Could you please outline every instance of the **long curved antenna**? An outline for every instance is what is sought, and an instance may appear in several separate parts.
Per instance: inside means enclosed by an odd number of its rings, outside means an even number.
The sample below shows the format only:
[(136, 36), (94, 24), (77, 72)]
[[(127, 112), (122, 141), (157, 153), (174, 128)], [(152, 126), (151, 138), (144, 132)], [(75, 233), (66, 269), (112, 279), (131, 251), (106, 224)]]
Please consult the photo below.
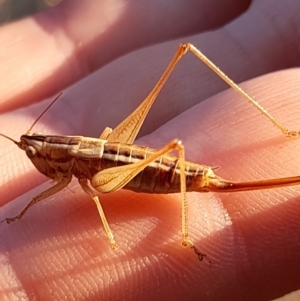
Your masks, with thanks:
[(26, 135), (30, 135), (30, 133), (32, 129), (35, 125), (48, 110), (56, 101), (63, 93), (62, 91), (46, 108), (34, 122), (27, 131), (26, 134)]
[(1, 136), (9, 140), (18, 145), (18, 142), (15, 140), (5, 135), (0, 133), (0, 137)]

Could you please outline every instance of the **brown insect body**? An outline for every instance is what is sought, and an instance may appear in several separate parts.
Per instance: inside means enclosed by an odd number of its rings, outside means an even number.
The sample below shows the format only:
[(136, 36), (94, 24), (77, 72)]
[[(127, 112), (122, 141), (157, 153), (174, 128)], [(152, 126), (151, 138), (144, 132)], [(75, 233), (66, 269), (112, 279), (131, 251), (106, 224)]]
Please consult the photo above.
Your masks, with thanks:
[[(157, 152), (157, 150), (141, 146), (110, 142), (100, 139), (88, 138), (81, 136), (68, 136), (44, 135), (39, 133), (38, 135), (23, 135), (20, 140), (19, 147), (25, 151), (28, 157), (40, 172), (50, 178), (59, 181), (63, 178), (67, 179), (71, 179), (73, 175), (79, 179), (88, 179), (90, 182), (98, 172), (105, 169), (135, 163), (145, 159)], [(180, 180), (180, 168), (178, 164), (178, 158), (170, 155), (164, 155), (147, 166), (125, 185), (123, 188), (137, 192), (154, 193), (159, 194), (178, 193), (181, 191)], [(204, 175), (209, 173), (213, 176), (213, 172), (210, 167), (186, 161), (185, 162), (185, 167), (186, 187), (187, 191), (191, 191), (206, 192), (211, 190), (203, 184)]]
[[(84, 179), (88, 180), (92, 183), (93, 177), (103, 170), (125, 165), (136, 163), (146, 159), (158, 151), (147, 147), (117, 142), (109, 142), (105, 140), (80, 136), (64, 136), (52, 135), (34, 134), (32, 135), (22, 135), (19, 143), (19, 147), (24, 150), (31, 161), (40, 172), (50, 178), (58, 182), (64, 179), (70, 183), (73, 175), (79, 179)], [(225, 180), (214, 174), (213, 169), (207, 166), (185, 161), (184, 164), (184, 173), (186, 184), (186, 191), (207, 192), (227, 192), (274, 188), (299, 184), (300, 180), (299, 176), (280, 179), (275, 179), (246, 182), (233, 182)], [(129, 181), (122, 189), (126, 189), (138, 192), (161, 194), (177, 193), (181, 192), (181, 186), (180, 169), (177, 157), (169, 155), (163, 155), (148, 165)], [(103, 190), (94, 188), (103, 193), (108, 192)]]

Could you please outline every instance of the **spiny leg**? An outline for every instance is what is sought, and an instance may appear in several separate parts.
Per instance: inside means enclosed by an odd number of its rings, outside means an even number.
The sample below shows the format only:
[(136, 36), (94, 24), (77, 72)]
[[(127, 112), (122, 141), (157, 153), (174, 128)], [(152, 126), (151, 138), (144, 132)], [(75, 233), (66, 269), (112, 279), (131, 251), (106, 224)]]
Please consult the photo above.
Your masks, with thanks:
[(198, 58), (214, 72), (224, 81), (232, 88), (246, 99), (255, 107), (267, 118), (285, 135), (288, 137), (297, 137), (300, 135), (300, 131), (290, 131), (276, 119), (261, 105), (253, 98), (240, 87), (232, 80), (222, 71), (214, 64), (200, 51), (194, 46), (193, 45), (188, 43), (189, 44), (184, 44), (180, 46), (182, 47), (186, 47)]
[(150, 109), (157, 97), (178, 63), (186, 53), (190, 51), (205, 64), (232, 88), (246, 99), (254, 106), (278, 128), (282, 133), (288, 137), (297, 137), (300, 135), (300, 131), (290, 131), (278, 121), (262, 106), (253, 98), (235, 83), (200, 51), (194, 46), (191, 44), (188, 43), (184, 44), (180, 44), (175, 54), (167, 67), (155, 86), (141, 104), (126, 118), (117, 126), (113, 130), (111, 133), (106, 132), (104, 135), (110, 142), (120, 142), (129, 144), (133, 143)]
[(79, 182), (84, 191), (93, 199), (96, 205), (103, 225), (106, 233), (110, 242), (112, 249), (114, 250), (118, 248), (118, 246), (115, 241), (113, 233), (111, 229), (107, 220), (101, 204), (98, 196), (95, 194), (94, 193), (90, 187), (88, 186), (87, 179), (83, 178), (85, 179), (79, 179)]
[(182, 209), (182, 246), (192, 248), (200, 260), (206, 259), (206, 255), (197, 249), (189, 238), (188, 231), (188, 207), (186, 193), (185, 159), (184, 148), (181, 141), (175, 139), (164, 147), (148, 157), (136, 163), (111, 168), (100, 171), (94, 176), (91, 182), (93, 187), (99, 192), (106, 193), (116, 191), (124, 187), (129, 182), (139, 173), (151, 163), (162, 156), (174, 151), (178, 151), (179, 155), (179, 158), (178, 162), (180, 170)]
[(7, 218), (5, 219), (8, 224), (18, 219), (21, 219), (25, 213), (29, 208), (35, 204), (60, 191), (64, 188), (70, 183), (71, 179), (72, 178), (67, 178), (63, 179), (55, 185), (54, 186), (39, 194), (31, 200), (25, 208), (16, 216), (11, 218)]
[(207, 255), (203, 253), (197, 248), (195, 246), (191, 240), (189, 239), (188, 228), (188, 207), (186, 191), (186, 185), (185, 164), (185, 151), (184, 147), (182, 143), (181, 142), (178, 146), (177, 150), (179, 154), (179, 158), (178, 162), (180, 169), (180, 174), (181, 196), (181, 202), (182, 202), (181, 206), (182, 214), (181, 212), (182, 220), (182, 246), (184, 247), (188, 247), (192, 248), (194, 252), (197, 256), (199, 260), (200, 261), (204, 261), (202, 260), (206, 259), (211, 267), (212, 263), (211, 262), (207, 257)]

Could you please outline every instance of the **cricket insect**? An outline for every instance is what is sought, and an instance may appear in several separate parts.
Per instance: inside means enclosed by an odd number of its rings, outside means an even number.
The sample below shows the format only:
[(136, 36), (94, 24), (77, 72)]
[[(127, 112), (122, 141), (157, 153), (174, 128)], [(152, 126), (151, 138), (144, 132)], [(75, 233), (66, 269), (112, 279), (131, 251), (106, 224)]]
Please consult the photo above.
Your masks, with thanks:
[[(98, 196), (95, 192), (109, 193), (123, 188), (138, 192), (161, 194), (174, 193), (181, 193), (181, 218), (182, 246), (192, 248), (200, 261), (206, 258), (206, 254), (197, 249), (189, 237), (188, 228), (188, 206), (186, 192), (192, 191), (201, 192), (234, 192), (259, 189), (265, 189), (300, 184), (300, 176), (245, 182), (236, 182), (228, 181), (216, 175), (212, 167), (186, 161), (184, 146), (180, 140), (174, 139), (159, 150), (133, 144), (136, 137), (153, 103), (177, 64), (186, 53), (190, 51), (230, 86), (252, 104), (288, 137), (298, 137), (300, 132), (290, 131), (281, 124), (258, 103), (229, 78), (193, 45), (188, 43), (179, 45), (177, 51), (159, 80), (150, 93), (138, 107), (114, 129), (105, 128), (99, 138), (93, 138), (78, 136), (68, 136), (46, 135), (39, 133), (31, 133), (32, 128), (58, 98), (53, 101), (36, 120), (24, 136), (22, 135), (19, 142), (3, 134), (0, 135), (12, 141), (21, 149), (25, 151), (27, 156), (32, 162), (39, 172), (54, 180), (57, 184), (34, 197), (18, 215), (4, 220), (9, 223), (21, 218), (30, 207), (65, 188), (70, 182), (73, 176), (77, 178), (83, 190), (92, 198), (96, 205), (106, 233), (113, 249), (117, 248), (114, 236), (107, 220)], [(178, 152), (178, 157), (169, 154), (174, 151)]]

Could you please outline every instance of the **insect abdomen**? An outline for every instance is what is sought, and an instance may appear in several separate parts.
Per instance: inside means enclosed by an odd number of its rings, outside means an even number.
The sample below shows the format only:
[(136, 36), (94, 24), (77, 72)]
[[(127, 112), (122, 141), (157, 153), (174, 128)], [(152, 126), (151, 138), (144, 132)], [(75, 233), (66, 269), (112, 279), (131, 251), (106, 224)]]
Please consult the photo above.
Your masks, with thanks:
[[(126, 185), (122, 188), (132, 190), (136, 192), (156, 193), (160, 193), (164, 194), (169, 193), (175, 193), (180, 192), (180, 170), (177, 157), (167, 155), (162, 157), (158, 160), (154, 161), (137, 175)], [(145, 147), (129, 145), (117, 143), (108, 143), (105, 147), (102, 162), (102, 169), (118, 166), (140, 162), (141, 160), (145, 159), (155, 152), (156, 150)], [(185, 164), (186, 187), (187, 191), (194, 191), (194, 182), (197, 177), (201, 177), (203, 173), (204, 167), (200, 165), (187, 162)]]

